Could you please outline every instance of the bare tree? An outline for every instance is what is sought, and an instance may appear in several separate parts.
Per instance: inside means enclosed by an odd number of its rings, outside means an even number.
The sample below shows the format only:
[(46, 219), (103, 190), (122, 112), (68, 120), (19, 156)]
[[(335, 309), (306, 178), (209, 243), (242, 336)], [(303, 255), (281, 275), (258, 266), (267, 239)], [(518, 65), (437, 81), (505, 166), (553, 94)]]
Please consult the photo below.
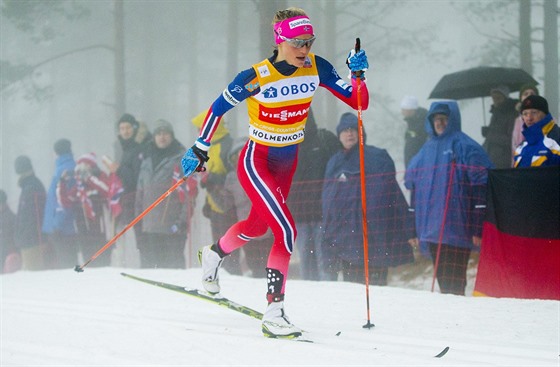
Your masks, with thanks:
[[(124, 63), (124, 19), (123, 0), (114, 0), (114, 45), (102, 44), (94, 44), (69, 50), (44, 59), (33, 64), (21, 63), (14, 63), (8, 60), (0, 60), (2, 68), (1, 81), (1, 91), (6, 96), (10, 96), (22, 90), (26, 99), (40, 102), (52, 98), (52, 86), (39, 84), (35, 82), (34, 78), (40, 67), (68, 56), (96, 49), (104, 49), (110, 51), (114, 56), (115, 100), (113, 107), (117, 117), (126, 110), (126, 97)], [(4, 0), (1, 12), (2, 17), (8, 20), (19, 30), (28, 35), (31, 40), (37, 44), (51, 42), (61, 35), (61, 31), (56, 25), (60, 23), (54, 20), (61, 18), (68, 22), (73, 22), (90, 16), (90, 10), (81, 3), (70, 1), (45, 1), (19, 0)]]
[(286, 0), (256, 0), (257, 11), (259, 15), (260, 39), (260, 48), (263, 57), (268, 57), (271, 53), (271, 48), (274, 44), (274, 39), (271, 30), (271, 24), (274, 14), (279, 10), (288, 8)]
[(519, 49), (520, 67), (530, 74), (533, 74), (532, 54), (531, 31), (531, 5), (530, 0), (519, 0), (519, 42), (520, 46)]
[[(2, 3), (1, 16), (18, 30), (28, 35), (29, 39), (35, 44), (45, 44), (59, 36), (59, 32), (55, 27), (52, 20), (61, 19), (68, 22), (72, 22), (89, 16), (88, 9), (76, 3), (69, 4), (61, 2), (43, 2), (24, 0), (20, 1), (12, 0), (4, 0)], [(40, 102), (50, 98), (52, 91), (51, 85), (41, 85), (35, 81), (38, 68), (51, 62), (74, 53), (84, 51), (103, 46), (99, 45), (94, 45), (53, 56), (32, 64), (20, 61), (0, 60), (1, 70), (1, 88), (3, 96), (8, 97), (18, 92), (23, 92), (24, 99)]]
[(548, 0), (544, 2), (544, 48), (545, 58), (544, 63), (545, 85), (545, 95), (549, 102), (551, 113), (557, 117), (560, 110), (559, 75), (558, 21), (559, 11), (557, 0)]
[[(239, 30), (239, 3), (236, 1), (231, 1), (228, 5), (228, 28), (230, 31), (227, 36), (228, 38), (226, 55), (227, 75), (233, 76), (238, 72), (239, 65), (238, 61), (239, 45), (238, 38)], [(232, 130), (238, 130), (238, 121), (239, 109), (235, 109), (230, 112), (228, 120)]]
[(124, 28), (124, 15), (123, 0), (115, 0), (114, 3), (114, 54), (115, 58), (114, 63), (115, 93), (115, 113), (116, 117), (122, 115), (126, 110), (126, 92), (125, 69), (125, 55)]

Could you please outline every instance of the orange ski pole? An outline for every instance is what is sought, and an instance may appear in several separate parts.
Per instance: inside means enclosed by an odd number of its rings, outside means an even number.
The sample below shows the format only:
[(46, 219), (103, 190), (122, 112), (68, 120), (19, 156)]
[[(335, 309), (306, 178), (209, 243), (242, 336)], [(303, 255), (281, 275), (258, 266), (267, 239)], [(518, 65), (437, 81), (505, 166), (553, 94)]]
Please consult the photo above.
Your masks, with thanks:
[(155, 201), (124, 228), (108, 242), (101, 248), (88, 260), (82, 265), (76, 265), (74, 269), (77, 272), (83, 272), (85, 267), (99, 256), (104, 252), (111, 246), (126, 232), (144, 217), (148, 213), (182, 184), (187, 180), (188, 176), (184, 176)]
[[(366, 188), (365, 175), (364, 138), (362, 114), (361, 89), (361, 72), (356, 72), (357, 92), (358, 116), (359, 151), (360, 165), (361, 193), (362, 218), (363, 236), (364, 268), (364, 272), (366, 295), (367, 322), (362, 328), (370, 328), (374, 326), (370, 321), (369, 280), (369, 252), (368, 237), (367, 214), (367, 205)], [(360, 39), (356, 37), (355, 52), (357, 53), (360, 49)]]

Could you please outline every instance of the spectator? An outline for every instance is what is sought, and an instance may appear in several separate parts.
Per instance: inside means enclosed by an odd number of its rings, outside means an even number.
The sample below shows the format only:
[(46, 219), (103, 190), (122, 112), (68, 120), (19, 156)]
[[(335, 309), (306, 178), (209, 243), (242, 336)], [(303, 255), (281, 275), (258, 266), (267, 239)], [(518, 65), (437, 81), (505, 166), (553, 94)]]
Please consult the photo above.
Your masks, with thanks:
[(418, 106), (418, 99), (414, 96), (404, 96), (401, 102), (401, 113), (407, 125), (407, 129), (405, 133), (404, 160), (405, 166), (406, 168), (412, 158), (420, 149), (426, 141), (428, 137), (424, 127), (424, 123), (427, 113), (426, 109)]
[[(512, 162), (515, 155), (515, 151), (518, 146), (524, 141), (524, 137), (522, 133), (523, 120), (521, 114), (519, 113), (514, 123), (514, 126), (512, 134)], [(529, 84), (522, 87), (519, 92), (519, 101), (516, 105), (516, 110), (520, 112), (521, 106), (522, 101), (527, 97), (531, 95), (540, 95), (537, 87)]]
[(306, 280), (320, 280), (320, 268), (317, 264), (322, 263), (321, 257), (322, 225), (322, 206), (321, 201), (322, 189), (326, 166), (328, 161), (340, 148), (340, 143), (335, 134), (324, 128), (318, 129), (311, 108), (310, 110), (305, 131), (306, 135), (305, 139), (299, 147), (297, 168), (293, 180), (293, 184), (288, 201), (294, 217), (298, 231), (296, 242), (296, 248), (298, 252), (300, 277)]
[[(64, 208), (75, 212), (75, 227), (77, 231), (77, 243), (85, 260), (90, 258), (105, 244), (107, 237), (106, 227), (109, 220), (105, 217), (108, 215), (111, 187), (109, 176), (98, 167), (96, 154), (92, 153), (81, 155), (77, 160), (74, 172), (64, 172), (59, 183), (58, 191), (61, 203)], [(104, 252), (93, 261), (91, 266), (110, 266), (110, 252)], [(76, 185), (69, 185), (73, 177)]]
[[(121, 116), (117, 123), (118, 137), (118, 143), (115, 148), (116, 158), (116, 162), (109, 160), (107, 165), (111, 173), (116, 173), (122, 183), (123, 189), (120, 201), (122, 209), (122, 213), (115, 222), (114, 227), (115, 232), (119, 232), (135, 218), (134, 212), (134, 208), (136, 189), (140, 167), (147, 143), (145, 139), (152, 141), (151, 135), (146, 131), (145, 124), (140, 124), (133, 115), (126, 113)], [(117, 242), (112, 254), (114, 264), (118, 266), (131, 267), (139, 267), (140, 261), (136, 241), (136, 229), (134, 226), (122, 236)]]
[[(362, 207), (360, 169), (360, 150), (357, 115), (348, 112), (343, 114), (337, 127), (337, 133), (343, 148), (331, 158), (327, 164), (323, 192), (323, 226), (324, 230), (323, 255), (329, 260), (321, 268), (325, 271), (329, 280), (335, 280), (336, 274), (339, 270), (343, 270), (344, 280), (356, 282), (364, 282), (364, 260)], [(364, 158), (366, 179), (369, 267), (370, 285), (387, 285), (388, 268), (414, 262), (413, 253), (408, 241), (414, 238), (414, 222), (408, 211), (408, 205), (397, 182), (394, 162), (386, 150), (369, 145), (364, 145)]]
[[(184, 252), (187, 233), (187, 202), (174, 195), (168, 197), (144, 216), (141, 222), (137, 239), (142, 268), (185, 268), (185, 259)], [(139, 215), (173, 185), (179, 170), (178, 163), (185, 150), (184, 146), (175, 139), (173, 127), (169, 121), (160, 119), (155, 122), (153, 138), (146, 151), (144, 159), (141, 164), (138, 180), (135, 207), (135, 216)], [(178, 190), (174, 194), (179, 195)]]
[[(50, 247), (54, 252), (54, 257), (52, 266), (55, 268), (74, 268), (78, 261), (78, 247), (76, 243), (76, 233), (74, 225), (74, 213), (72, 209), (65, 209), (61, 204), (57, 195), (57, 186), (64, 172), (74, 172), (75, 164), (71, 148), (71, 142), (66, 139), (60, 139), (54, 145), (54, 151), (56, 156), (55, 165), (55, 171), (50, 184), (47, 194), (42, 230), (47, 236)], [(73, 185), (75, 180), (71, 179), (68, 185)]]
[(515, 108), (517, 101), (508, 97), (510, 92), (508, 87), (504, 86), (498, 86), (490, 91), (493, 102), (490, 113), (492, 114), (489, 126), (482, 127), (482, 136), (486, 138), (483, 145), (491, 161), (496, 168), (511, 168), (511, 139), (515, 120), (518, 115), (516, 108)]
[(6, 260), (11, 254), (18, 254), (15, 256), (19, 256), (19, 252), (15, 246), (14, 240), (15, 222), (15, 215), (7, 203), (7, 196), (5, 190), (0, 190), (0, 274), (4, 273)]
[(21, 189), (15, 223), (14, 241), (21, 254), (22, 270), (42, 270), (45, 268), (43, 248), (43, 240), (41, 230), (41, 221), (45, 208), (45, 203), (46, 193), (43, 185), (34, 173), (30, 159), (26, 156), (18, 156), (15, 161), (15, 171), (19, 176), (18, 183)]
[[(212, 145), (208, 152), (210, 160), (200, 181), (200, 186), (206, 190), (206, 197), (204, 206), (202, 210), (204, 216), (210, 220), (213, 242), (218, 241), (221, 236), (236, 220), (235, 207), (221, 208), (216, 201), (219, 194), (224, 188), (224, 184), (227, 173), (232, 169), (228, 159), (228, 154), (231, 149), (233, 140), (228, 129), (223, 125), (227, 122), (225, 121), (217, 127), (212, 140)], [(241, 274), (241, 269), (239, 265), (239, 254), (234, 254), (230, 261), (224, 262), (224, 266), (227, 271), (232, 274)], [(201, 128), (207, 111), (203, 111), (191, 120), (195, 127)]]
[(406, 171), (405, 178), (405, 186), (412, 191), (412, 206), (415, 210), (416, 218), (416, 229), (423, 254), (431, 256), (441, 293), (465, 294), (467, 266), (472, 248), (480, 246), (482, 225), (485, 203), (485, 190), (487, 179), (487, 169), (492, 168), (492, 163), (480, 145), (461, 131), (461, 120), (459, 108), (455, 101), (432, 102), (426, 122), (426, 129), (430, 138), (420, 151), (412, 160)]
[[(272, 234), (269, 229), (264, 235), (254, 239), (239, 251), (231, 254), (224, 262), (235, 264), (233, 265), (224, 264), (228, 270), (233, 266), (237, 266), (243, 275), (250, 275), (254, 277), (265, 277), (266, 257), (267, 259), (268, 251), (273, 241)], [(216, 204), (225, 212), (231, 212), (233, 207), (236, 220), (242, 220), (247, 218), (251, 209), (251, 203), (240, 183), (238, 177), (236, 170), (231, 170), (227, 173), (223, 187), (224, 188), (215, 194)], [(237, 164), (241, 151), (248, 139), (245, 137), (234, 140), (228, 156), (229, 164), (233, 166)]]
[(540, 96), (532, 95), (523, 100), (521, 107), (521, 115), (524, 122), (523, 129), (523, 133), (525, 140), (516, 150), (516, 154), (514, 158), (514, 167), (560, 166), (560, 128), (556, 124), (549, 111), (547, 100)]

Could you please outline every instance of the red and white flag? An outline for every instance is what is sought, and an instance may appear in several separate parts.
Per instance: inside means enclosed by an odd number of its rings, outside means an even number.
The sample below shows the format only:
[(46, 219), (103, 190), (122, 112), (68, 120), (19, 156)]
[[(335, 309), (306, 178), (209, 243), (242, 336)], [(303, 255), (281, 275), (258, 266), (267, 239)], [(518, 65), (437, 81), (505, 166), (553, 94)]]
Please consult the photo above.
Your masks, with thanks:
[(111, 213), (114, 218), (118, 217), (122, 213), (122, 208), (120, 204), (120, 200), (122, 195), (124, 191), (122, 183), (120, 179), (116, 173), (111, 173), (109, 176), (109, 189), (108, 194), (109, 206)]

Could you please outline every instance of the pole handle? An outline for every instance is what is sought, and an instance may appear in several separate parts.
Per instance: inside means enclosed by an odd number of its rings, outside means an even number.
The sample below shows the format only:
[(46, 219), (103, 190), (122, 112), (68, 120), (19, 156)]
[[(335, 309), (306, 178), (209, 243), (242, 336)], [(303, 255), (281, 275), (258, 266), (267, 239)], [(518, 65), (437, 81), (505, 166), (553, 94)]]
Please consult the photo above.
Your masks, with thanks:
[[(355, 43), (355, 48), (354, 48), (356, 53), (360, 51), (361, 47), (361, 42), (359, 37), (357, 37)], [(362, 75), (363, 71), (356, 71), (355, 74), (358, 78)]]

